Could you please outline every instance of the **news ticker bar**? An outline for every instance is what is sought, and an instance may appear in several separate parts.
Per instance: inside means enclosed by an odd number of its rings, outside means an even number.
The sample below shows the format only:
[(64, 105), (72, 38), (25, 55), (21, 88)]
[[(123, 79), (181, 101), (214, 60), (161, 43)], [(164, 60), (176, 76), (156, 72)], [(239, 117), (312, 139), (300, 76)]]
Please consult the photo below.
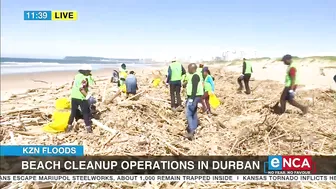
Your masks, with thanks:
[(27, 182), (25, 181), (34, 182), (145, 182), (149, 181), (158, 182), (177, 182), (181, 181), (190, 182), (213, 182), (217, 183), (226, 182), (336, 182), (336, 175), (282, 175), (284, 176), (276, 175), (186, 175), (121, 175), (106, 175), (102, 176), (98, 175), (62, 175), (64, 176), (56, 175), (0, 175), (0, 181), (15, 182)]
[(51, 21), (74, 21), (78, 19), (78, 15), (77, 11), (69, 10), (61, 10), (57, 11), (45, 10), (41, 10), (37, 11), (24, 11), (24, 20), (36, 21), (40, 20)]
[[(107, 175), (122, 175), (126, 174), (147, 175), (193, 175), (197, 174), (202, 175), (221, 175), (225, 174), (240, 175), (248, 174), (249, 175), (257, 174), (278, 175), (306, 175), (310, 174), (314, 175), (318, 174), (329, 175), (335, 174), (336, 170), (336, 160), (335, 156), (318, 156), (314, 157), (308, 156), (292, 156), (292, 159), (287, 160), (283, 156), (277, 158), (282, 158), (286, 162), (291, 164), (280, 164), (271, 156), (187, 156), (158, 156), (146, 157), (124, 156), (106, 156), (102, 157), (98, 156), (46, 157), (47, 156), (35, 157), (16, 157), (2, 156), (0, 166), (1, 174), (7, 175), (16, 174), (31, 174), (36, 175), (43, 174), (66, 175), (79, 175), (84, 174)], [(277, 166), (282, 167), (282, 170), (269, 170)], [(10, 167), (16, 167), (15, 171)], [(312, 164), (306, 163), (311, 160)]]
[(65, 145), (59, 146), (53, 145), (49, 146), (39, 145), (1, 145), (0, 148), (0, 156), (52, 156), (84, 156), (84, 147), (79, 145)]

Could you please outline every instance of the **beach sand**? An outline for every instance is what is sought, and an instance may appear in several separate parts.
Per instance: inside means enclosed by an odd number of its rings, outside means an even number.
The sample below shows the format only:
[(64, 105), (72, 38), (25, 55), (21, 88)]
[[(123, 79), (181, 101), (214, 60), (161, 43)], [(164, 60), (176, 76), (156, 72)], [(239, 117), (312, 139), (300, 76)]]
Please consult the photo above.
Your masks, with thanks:
[[(279, 64), (278, 66), (253, 63), (254, 75), (255, 80), (251, 81), (252, 95), (246, 95), (237, 91), (238, 86), (236, 79), (240, 74), (241, 66), (226, 67), (222, 64), (208, 65), (215, 79), (216, 94), (222, 104), (214, 112), (219, 115), (210, 117), (199, 113), (200, 124), (196, 133), (196, 140), (188, 141), (182, 136), (185, 132), (186, 120), (184, 112), (174, 112), (170, 111), (169, 90), (163, 84), (157, 88), (151, 88), (151, 69), (159, 69), (164, 72), (167, 68), (147, 68), (136, 70), (136, 74), (139, 84), (139, 100), (126, 100), (125, 96), (118, 97), (113, 103), (103, 103), (102, 98), (106, 95), (106, 100), (115, 94), (116, 84), (108, 84), (113, 70), (108, 70), (92, 72), (98, 83), (91, 89), (98, 101), (97, 108), (101, 115), (98, 120), (111, 130), (102, 129), (97, 124), (93, 124), (93, 134), (87, 134), (82, 120), (75, 124), (76, 129), (71, 133), (50, 134), (42, 132), (40, 128), (51, 120), (47, 118), (53, 111), (55, 99), (61, 97), (69, 97), (70, 91), (70, 84), (76, 72), (58, 73), (49, 73), (14, 76), (7, 76), (1, 80), (1, 84), (8, 93), (12, 90), (25, 90), (43, 86), (46, 88), (32, 90), (23, 94), (14, 96), (1, 103), (2, 120), (0, 130), (0, 144), (25, 144), (60, 145), (64, 144), (73, 145), (84, 145), (85, 155), (96, 155), (101, 156), (114, 155), (137, 156), (169, 155), (228, 156), (285, 154), (298, 155), (336, 155), (336, 143), (335, 139), (336, 127), (336, 102), (334, 98), (335, 92), (327, 88), (335, 85), (323, 82), (333, 78), (326, 73), (318, 83), (309, 77), (321, 77), (316, 72), (302, 72), (307, 79), (306, 87), (318, 86), (313, 89), (302, 90), (296, 97), (299, 102), (309, 106), (309, 114), (302, 116), (299, 110), (289, 105), (285, 114), (281, 115), (272, 114), (270, 107), (279, 100), (283, 85), (285, 66)], [(335, 188), (335, 183), (284, 183), (247, 183), (243, 185), (235, 183), (210, 184), (206, 183), (152, 183), (148, 188), (198, 188), (202, 187), (211, 188), (222, 188), (226, 187), (247, 189), (253, 187), (272, 188), (276, 187), (291, 188), (313, 187), (320, 188)], [(92, 183), (55, 183), (54, 188), (91, 187)], [(111, 183), (100, 182), (94, 187), (121, 187), (121, 183)], [(13, 183), (9, 185), (20, 187), (28, 187), (29, 183)], [(140, 188), (142, 184), (127, 183), (127, 187)], [(38, 82), (30, 81), (36, 79), (51, 82), (52, 86)], [(316, 69), (313, 64), (307, 71)], [(119, 134), (110, 133), (112, 129)]]

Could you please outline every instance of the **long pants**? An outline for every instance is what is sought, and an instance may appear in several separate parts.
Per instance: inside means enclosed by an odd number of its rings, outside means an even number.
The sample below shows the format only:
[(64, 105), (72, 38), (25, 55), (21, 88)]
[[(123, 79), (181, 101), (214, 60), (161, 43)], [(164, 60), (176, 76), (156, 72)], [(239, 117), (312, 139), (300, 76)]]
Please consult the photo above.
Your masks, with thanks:
[(203, 112), (205, 112), (210, 113), (211, 111), (211, 109), (209, 101), (209, 97), (210, 97), (208, 92), (204, 92), (204, 94), (201, 98), (202, 108), (203, 106)]
[(71, 114), (68, 123), (68, 125), (72, 125), (73, 122), (75, 118), (78, 113), (78, 106), (79, 106), (83, 115), (83, 117), (86, 127), (91, 127), (90, 112), (89, 104), (88, 100), (83, 100), (72, 98), (71, 101)]
[(194, 133), (198, 126), (197, 106), (197, 105), (201, 100), (201, 98), (199, 97), (195, 97), (194, 101), (191, 103), (187, 101), (186, 104), (187, 104), (186, 109), (186, 116), (188, 124), (187, 130), (189, 134), (190, 133), (194, 134)]
[(237, 80), (240, 87), (238, 88), (243, 89), (243, 86), (242, 81), (244, 81), (245, 88), (246, 92), (246, 94), (250, 94), (251, 93), (249, 83), (251, 76), (251, 74), (244, 74), (244, 77), (243, 78), (239, 77)]
[(180, 96), (181, 90), (181, 85), (179, 84), (170, 84), (170, 88), (171, 102), (171, 108), (178, 108), (176, 107), (181, 106), (181, 94)]
[[(276, 113), (283, 114), (286, 110), (286, 102), (288, 101), (291, 105), (296, 107), (300, 109), (300, 110), (304, 112), (304, 110), (306, 107), (300, 104), (293, 99), (295, 98), (291, 98), (289, 95), (289, 93), (290, 87), (285, 87), (282, 93), (280, 100), (280, 106), (277, 111)], [(277, 103), (276, 106), (278, 105)]]

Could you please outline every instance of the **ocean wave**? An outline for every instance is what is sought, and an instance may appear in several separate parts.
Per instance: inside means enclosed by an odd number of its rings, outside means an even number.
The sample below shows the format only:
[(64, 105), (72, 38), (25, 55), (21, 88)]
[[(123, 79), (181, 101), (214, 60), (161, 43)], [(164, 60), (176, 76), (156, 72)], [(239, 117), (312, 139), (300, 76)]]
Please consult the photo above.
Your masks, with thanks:
[(56, 62), (54, 63), (50, 62), (52, 63), (37, 62), (1, 62), (1, 64), (18, 65), (22, 65), (20, 66), (25, 65), (59, 65), (61, 64)]

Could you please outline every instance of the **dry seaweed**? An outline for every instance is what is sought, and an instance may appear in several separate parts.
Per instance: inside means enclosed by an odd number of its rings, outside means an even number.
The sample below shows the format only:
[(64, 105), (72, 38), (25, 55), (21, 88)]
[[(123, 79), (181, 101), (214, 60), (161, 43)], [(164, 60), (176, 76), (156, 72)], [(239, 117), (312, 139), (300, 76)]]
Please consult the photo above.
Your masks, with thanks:
[[(68, 95), (68, 88), (64, 86), (56, 88), (35, 89), (34, 94), (39, 94), (41, 99), (37, 101), (33, 99), (31, 94), (15, 96), (5, 102), (6, 108), (2, 110), (0, 131), (1, 135), (1, 144), (9, 144), (13, 143), (53, 145), (70, 144), (85, 145), (85, 155), (184, 155), (258, 155), (285, 154), (302, 155), (306, 154), (323, 155), (336, 155), (336, 103), (334, 97), (335, 91), (314, 90), (306, 91), (299, 91), (297, 99), (309, 105), (310, 111), (307, 115), (301, 116), (299, 110), (289, 106), (286, 113), (280, 116), (272, 113), (271, 108), (280, 96), (282, 85), (273, 81), (251, 81), (253, 91), (250, 96), (237, 92), (236, 74), (213, 69), (212, 71), (216, 78), (216, 94), (222, 103), (220, 107), (215, 110), (216, 116), (209, 117), (200, 114), (200, 124), (194, 141), (188, 141), (182, 136), (185, 131), (186, 121), (184, 112), (174, 112), (170, 110), (168, 89), (164, 86), (157, 88), (152, 88), (148, 82), (150, 78), (138, 76), (139, 86), (144, 93), (139, 94), (139, 99), (127, 99), (123, 96), (117, 98), (118, 103), (110, 104), (101, 103), (103, 99), (113, 96), (114, 91), (108, 83), (108, 78), (101, 78), (93, 88), (94, 95), (98, 100), (97, 108), (100, 114), (100, 118), (94, 121), (94, 134), (87, 134), (83, 122), (79, 121), (76, 125), (76, 133), (46, 134), (41, 131), (41, 126), (49, 121), (55, 99)], [(48, 184), (46, 187), (59, 188), (188, 188), (328, 188), (336, 188), (335, 183), (223, 183), (219, 184), (179, 182), (175, 183), (107, 183), (59, 183)], [(12, 183), (5, 187), (28, 188), (38, 188), (40, 183)]]

